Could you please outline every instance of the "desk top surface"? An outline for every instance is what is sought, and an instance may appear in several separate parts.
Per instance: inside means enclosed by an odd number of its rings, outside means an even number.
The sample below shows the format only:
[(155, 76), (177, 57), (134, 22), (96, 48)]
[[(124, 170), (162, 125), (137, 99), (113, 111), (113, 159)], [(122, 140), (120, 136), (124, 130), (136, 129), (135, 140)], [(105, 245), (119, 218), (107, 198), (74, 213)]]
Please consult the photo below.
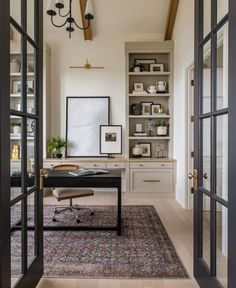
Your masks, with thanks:
[(70, 172), (74, 172), (72, 171), (66, 170), (68, 171), (62, 170), (57, 170), (47, 169), (43, 169), (48, 173), (48, 177), (51, 178), (71, 178), (105, 178), (121, 178), (121, 174), (120, 172), (102, 173), (91, 174), (79, 176), (76, 176), (69, 173)]

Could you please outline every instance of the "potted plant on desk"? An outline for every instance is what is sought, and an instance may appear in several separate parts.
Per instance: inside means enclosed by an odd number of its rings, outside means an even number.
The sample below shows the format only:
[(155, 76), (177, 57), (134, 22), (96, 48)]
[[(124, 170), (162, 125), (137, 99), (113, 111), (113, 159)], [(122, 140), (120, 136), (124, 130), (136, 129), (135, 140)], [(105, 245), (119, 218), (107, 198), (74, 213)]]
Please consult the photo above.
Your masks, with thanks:
[(48, 140), (47, 144), (48, 152), (49, 152), (53, 153), (53, 157), (56, 158), (61, 158), (62, 156), (62, 151), (66, 146), (67, 148), (68, 143), (67, 141), (59, 136), (57, 137), (52, 137)]

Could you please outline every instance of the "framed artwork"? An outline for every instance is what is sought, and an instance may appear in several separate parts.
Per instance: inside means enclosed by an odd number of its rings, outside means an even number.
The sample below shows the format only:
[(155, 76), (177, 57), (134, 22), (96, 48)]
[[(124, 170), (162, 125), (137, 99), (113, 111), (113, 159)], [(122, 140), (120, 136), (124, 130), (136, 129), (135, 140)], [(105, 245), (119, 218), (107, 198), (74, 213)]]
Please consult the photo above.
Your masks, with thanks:
[(142, 153), (142, 157), (151, 157), (152, 153), (151, 142), (141, 142), (137, 143), (139, 144), (143, 151)]
[(66, 140), (68, 141), (68, 145), (66, 149), (66, 157), (101, 157), (108, 156), (100, 153), (100, 125), (109, 125), (110, 113), (110, 97), (67, 97), (66, 108)]
[(150, 64), (150, 71), (153, 72), (164, 72), (164, 64)]
[(21, 92), (21, 81), (19, 80), (12, 80), (12, 93), (15, 94), (20, 94)]
[(152, 104), (151, 107), (151, 113), (152, 115), (156, 115), (160, 114), (161, 104)]
[(120, 125), (100, 125), (100, 154), (122, 154), (122, 126)]
[(142, 92), (144, 90), (143, 87), (143, 83), (134, 83), (134, 91), (137, 92)]
[(153, 103), (154, 102), (141, 102), (142, 108), (142, 115), (151, 115), (151, 107)]
[(155, 64), (156, 63), (156, 59), (135, 59), (134, 61), (134, 65), (136, 66), (138, 65), (142, 65), (143, 69), (143, 71), (150, 71), (150, 66), (151, 64)]

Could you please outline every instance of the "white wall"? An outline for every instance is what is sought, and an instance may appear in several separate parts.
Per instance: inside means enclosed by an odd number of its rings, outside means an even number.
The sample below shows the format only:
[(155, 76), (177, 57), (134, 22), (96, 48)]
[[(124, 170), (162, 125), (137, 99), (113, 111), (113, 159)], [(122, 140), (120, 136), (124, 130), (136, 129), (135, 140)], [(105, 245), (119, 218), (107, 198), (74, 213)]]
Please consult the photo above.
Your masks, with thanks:
[(177, 175), (176, 198), (183, 207), (187, 208), (187, 195), (188, 191), (186, 191), (187, 163), (187, 147), (186, 143), (187, 137), (187, 125), (186, 120), (187, 114), (186, 103), (187, 105), (186, 96), (187, 92), (186, 85), (186, 69), (194, 62), (194, 0), (181, 0), (179, 4), (173, 36), (174, 44), (174, 156), (177, 160)]
[[(83, 32), (79, 30), (73, 33), (71, 39), (69, 39), (67, 33), (60, 32), (52, 33), (45, 33), (45, 42), (51, 47), (51, 125), (50, 130), (54, 136), (58, 135), (65, 136), (66, 112), (66, 96), (111, 96), (111, 123), (125, 125), (125, 42), (134, 41), (161, 41), (164, 35), (156, 34), (108, 34), (97, 36), (91, 41), (83, 41)], [(105, 66), (104, 70), (69, 69), (69, 66), (80, 66), (85, 64), (86, 58), (93, 66)]]

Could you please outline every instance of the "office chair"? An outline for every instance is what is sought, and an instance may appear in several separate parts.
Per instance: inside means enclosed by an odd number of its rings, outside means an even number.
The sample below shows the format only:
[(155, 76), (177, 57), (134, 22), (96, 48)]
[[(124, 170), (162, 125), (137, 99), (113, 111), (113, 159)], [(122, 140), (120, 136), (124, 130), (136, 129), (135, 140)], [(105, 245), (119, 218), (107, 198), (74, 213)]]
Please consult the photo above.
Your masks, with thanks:
[[(74, 198), (78, 198), (92, 196), (94, 195), (94, 190), (89, 188), (80, 188), (68, 187), (56, 188), (56, 186), (53, 190), (53, 194), (58, 201), (69, 199), (69, 206), (64, 206), (56, 207), (54, 211), (54, 215), (52, 220), (55, 222), (57, 221), (56, 216), (57, 215), (66, 211), (69, 210), (75, 214), (75, 218), (77, 223), (80, 223), (81, 221), (78, 216), (77, 210), (78, 211), (84, 209), (88, 210), (90, 213), (90, 215), (94, 215), (94, 212), (90, 210), (92, 209), (86, 208), (81, 208), (76, 204), (73, 205), (72, 200)], [(57, 165), (52, 167), (52, 170), (66, 170), (70, 171), (79, 169), (79, 166), (71, 164), (65, 164), (63, 165)]]

